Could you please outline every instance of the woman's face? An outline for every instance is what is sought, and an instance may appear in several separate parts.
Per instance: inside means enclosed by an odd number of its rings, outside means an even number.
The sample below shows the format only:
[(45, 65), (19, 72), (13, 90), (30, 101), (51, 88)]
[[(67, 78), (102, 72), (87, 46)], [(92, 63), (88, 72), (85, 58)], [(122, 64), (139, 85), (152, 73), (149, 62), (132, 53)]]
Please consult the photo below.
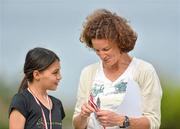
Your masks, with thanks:
[(41, 82), (40, 86), (41, 85), (48, 90), (56, 90), (57, 87), (59, 82), (61, 79), (62, 78), (60, 72), (60, 63), (57, 59), (55, 62), (51, 64), (48, 68), (41, 72), (40, 73), (40, 84)]
[(110, 42), (109, 40), (103, 39), (92, 39), (92, 42), (93, 48), (98, 56), (99, 56), (102, 61), (104, 66), (110, 67), (118, 63), (118, 62), (120, 55), (120, 51), (116, 43)]

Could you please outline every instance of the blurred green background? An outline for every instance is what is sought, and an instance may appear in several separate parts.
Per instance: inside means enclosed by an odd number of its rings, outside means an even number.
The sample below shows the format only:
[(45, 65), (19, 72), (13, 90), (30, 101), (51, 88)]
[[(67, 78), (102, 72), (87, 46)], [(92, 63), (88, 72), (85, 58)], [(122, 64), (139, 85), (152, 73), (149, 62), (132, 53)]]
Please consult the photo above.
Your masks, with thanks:
[[(180, 84), (176, 83), (173, 81), (169, 81), (166, 79), (161, 79), (161, 81), (163, 92), (162, 105), (161, 109), (162, 113), (162, 120), (161, 129), (179, 129), (180, 111), (180, 88)], [(17, 91), (18, 86), (14, 89), (8, 89), (8, 87), (13, 87), (11, 86), (10, 86), (1, 80), (0, 81), (0, 114), (1, 112), (0, 119), (0, 129), (8, 129), (8, 108), (12, 97)], [(72, 129), (72, 116), (74, 109), (74, 107), (68, 108), (70, 107), (65, 107), (66, 117), (63, 121), (63, 129)]]

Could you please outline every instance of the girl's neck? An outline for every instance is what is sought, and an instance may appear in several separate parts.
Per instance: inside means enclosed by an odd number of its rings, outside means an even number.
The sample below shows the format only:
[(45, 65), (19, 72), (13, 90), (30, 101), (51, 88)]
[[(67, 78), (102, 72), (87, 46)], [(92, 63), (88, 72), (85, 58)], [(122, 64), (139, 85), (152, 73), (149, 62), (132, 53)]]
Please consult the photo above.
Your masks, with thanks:
[(33, 84), (29, 84), (29, 86), (28, 87), (31, 92), (31, 94), (35, 97), (49, 110), (53, 109), (52, 108), (52, 102), (50, 98), (48, 96), (46, 89), (43, 88), (38, 85)]
[(33, 94), (34, 95), (38, 98), (41, 99), (47, 99), (48, 94), (47, 93), (46, 89), (44, 89), (38, 85), (33, 84), (29, 84), (29, 86), (28, 87)]

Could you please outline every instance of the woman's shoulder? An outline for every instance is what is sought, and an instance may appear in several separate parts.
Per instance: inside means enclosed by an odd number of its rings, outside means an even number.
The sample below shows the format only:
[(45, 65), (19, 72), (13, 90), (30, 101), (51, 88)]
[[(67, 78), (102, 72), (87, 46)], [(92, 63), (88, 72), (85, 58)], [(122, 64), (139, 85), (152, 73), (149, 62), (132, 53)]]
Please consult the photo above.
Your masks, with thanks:
[(100, 65), (99, 61), (98, 63), (96, 63), (88, 65), (86, 67), (85, 66), (81, 72), (81, 76), (82, 78), (86, 78), (87, 80), (87, 78), (92, 79), (90, 78), (94, 77), (95, 74), (97, 70), (100, 66)]
[(135, 65), (136, 63), (133, 74), (134, 81), (135, 79), (138, 83), (143, 84), (147, 82), (147, 78), (149, 80), (156, 80), (158, 79), (155, 69), (152, 64), (148, 62), (141, 59), (136, 58), (135, 61), (136, 62)]
[(99, 66), (99, 62), (95, 62), (97, 63), (90, 64), (83, 68), (83, 71), (89, 71), (97, 69)]
[(134, 58), (134, 62), (135, 66), (137, 72), (143, 72), (150, 71), (154, 71), (154, 68), (152, 64), (142, 59), (136, 58)]

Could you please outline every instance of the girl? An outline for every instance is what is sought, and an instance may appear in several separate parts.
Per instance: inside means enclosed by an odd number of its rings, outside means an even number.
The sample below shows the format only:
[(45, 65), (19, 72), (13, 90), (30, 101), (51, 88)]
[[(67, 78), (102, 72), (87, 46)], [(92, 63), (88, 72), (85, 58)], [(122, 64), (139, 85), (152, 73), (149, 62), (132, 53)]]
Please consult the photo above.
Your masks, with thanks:
[(12, 129), (61, 129), (62, 127), (62, 120), (65, 116), (65, 112), (64, 111), (63, 106), (60, 100), (47, 94), (47, 90), (56, 90), (58, 84), (62, 77), (61, 78), (60, 69), (60, 60), (58, 56), (53, 52), (50, 50), (43, 48), (34, 48), (27, 53), (24, 66), (24, 72), (25, 76), (20, 86), (18, 93), (13, 97), (9, 110), (9, 128)]

